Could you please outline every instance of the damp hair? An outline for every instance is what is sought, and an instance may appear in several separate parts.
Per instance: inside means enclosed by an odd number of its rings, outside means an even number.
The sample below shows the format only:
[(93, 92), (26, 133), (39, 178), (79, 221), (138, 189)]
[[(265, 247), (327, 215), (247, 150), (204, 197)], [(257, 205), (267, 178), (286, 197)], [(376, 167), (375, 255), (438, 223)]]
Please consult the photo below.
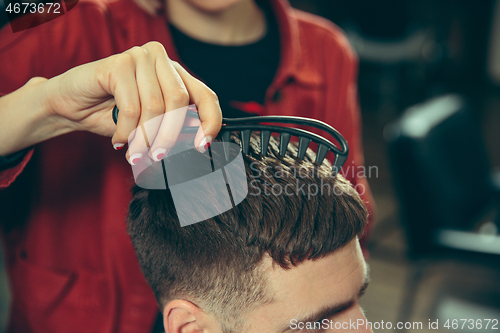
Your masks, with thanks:
[[(152, 289), (162, 310), (168, 302), (177, 299), (187, 299), (218, 318), (225, 332), (237, 331), (245, 312), (273, 300), (267, 287), (266, 276), (260, 265), (266, 255), (284, 269), (290, 269), (306, 260), (313, 260), (324, 257), (343, 247), (362, 233), (367, 219), (367, 211), (364, 204), (350, 183), (341, 175), (331, 175), (331, 164), (325, 160), (321, 166), (314, 163), (315, 153), (309, 148), (304, 159), (297, 159), (297, 145), (291, 142), (284, 157), (279, 154), (279, 140), (271, 138), (266, 156), (261, 155), (258, 136), (253, 135), (251, 140), (248, 154), (243, 154), (246, 179), (248, 194), (245, 199), (234, 208), (202, 222), (180, 227), (170, 190), (149, 190), (135, 186), (132, 190), (133, 197), (130, 203), (127, 225), (142, 272)], [(314, 194), (296, 191), (292, 195), (265, 190), (269, 188), (286, 185), (309, 188), (315, 186), (326, 190)], [(207, 192), (206, 200), (212, 200), (211, 189), (199, 187)], [(230, 140), (239, 145), (241, 140), (233, 134)], [(200, 154), (193, 149), (185, 154)]]

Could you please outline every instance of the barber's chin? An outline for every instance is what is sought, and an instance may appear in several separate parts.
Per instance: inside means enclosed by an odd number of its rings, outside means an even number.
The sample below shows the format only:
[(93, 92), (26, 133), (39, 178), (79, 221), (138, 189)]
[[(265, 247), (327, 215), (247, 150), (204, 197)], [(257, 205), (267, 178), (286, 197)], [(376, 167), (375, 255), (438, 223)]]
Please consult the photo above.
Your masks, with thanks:
[(215, 14), (223, 12), (231, 7), (236, 4), (245, 0), (185, 0), (188, 2), (199, 10), (209, 13)]

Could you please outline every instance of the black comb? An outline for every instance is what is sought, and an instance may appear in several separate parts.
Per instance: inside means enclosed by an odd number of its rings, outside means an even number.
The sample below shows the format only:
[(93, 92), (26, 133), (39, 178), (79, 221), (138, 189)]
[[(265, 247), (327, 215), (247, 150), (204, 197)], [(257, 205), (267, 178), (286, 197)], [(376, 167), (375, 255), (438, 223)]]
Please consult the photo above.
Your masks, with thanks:
[[(348, 155), (348, 144), (344, 137), (333, 127), (321, 121), (308, 118), (292, 116), (253, 116), (255, 117), (233, 118), (223, 118), (223, 125), (218, 136), (225, 142), (229, 142), (230, 138), (231, 132), (236, 131), (240, 132), (241, 136), (241, 149), (244, 154), (248, 155), (251, 135), (252, 131), (259, 131), (261, 139), (261, 153), (266, 157), (270, 138), (272, 133), (276, 133), (280, 135), (279, 152), (281, 156), (285, 155), (289, 141), (293, 135), (299, 139), (298, 154), (298, 159), (303, 159), (311, 142), (315, 142), (318, 146), (315, 163), (321, 165), (330, 150), (335, 156), (335, 160), (332, 166), (332, 173), (337, 174), (347, 159)], [(280, 123), (293, 124), (307, 126), (325, 131), (336, 139), (340, 145), (340, 148), (325, 138), (309, 131), (301, 129), (275, 125), (268, 125), (262, 123)], [(186, 127), (182, 129), (181, 133), (196, 133), (199, 127)], [(115, 124), (117, 123), (119, 109), (115, 106), (112, 113)], [(186, 116), (199, 118), (198, 113), (188, 109)], [(226, 158), (229, 158), (229, 145), (224, 145)]]

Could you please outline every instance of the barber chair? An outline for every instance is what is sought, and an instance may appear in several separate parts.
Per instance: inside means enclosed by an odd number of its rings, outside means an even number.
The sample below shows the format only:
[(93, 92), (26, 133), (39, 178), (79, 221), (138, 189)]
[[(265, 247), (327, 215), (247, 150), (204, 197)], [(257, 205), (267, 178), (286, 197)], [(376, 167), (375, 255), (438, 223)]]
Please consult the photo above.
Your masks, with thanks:
[(391, 0), (381, 1), (353, 1), (354, 8), (351, 19), (340, 22), (350, 42), (360, 59), (360, 73), (364, 73), (359, 79), (359, 88), (364, 100), (370, 100), (370, 109), (376, 104), (378, 112), (383, 119), (393, 119), (395, 114), (404, 107), (429, 95), (429, 90), (433, 90), (435, 86), (428, 83), (428, 77), (434, 77), (436, 64), (442, 60), (444, 47), (442, 41), (438, 39), (439, 32), (436, 27), (429, 24), (415, 14), (415, 2)]
[(408, 109), (399, 120), (387, 126), (383, 132), (387, 142), (394, 183), (398, 197), (401, 217), (406, 233), (409, 255), (413, 262), (414, 272), (408, 280), (399, 319), (404, 322), (410, 319), (419, 284), (425, 267), (434, 260), (450, 259), (471, 260), (476, 263), (484, 261), (490, 267), (500, 267), (500, 203), (500, 179), (492, 173), (479, 128), (471, 114), (464, 99), (457, 95), (446, 95), (415, 106)]

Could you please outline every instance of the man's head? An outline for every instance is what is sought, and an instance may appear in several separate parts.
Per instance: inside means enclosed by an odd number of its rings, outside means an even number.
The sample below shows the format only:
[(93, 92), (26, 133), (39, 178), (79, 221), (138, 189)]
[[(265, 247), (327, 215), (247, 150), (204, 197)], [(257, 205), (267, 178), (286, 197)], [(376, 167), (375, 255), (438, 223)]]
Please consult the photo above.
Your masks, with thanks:
[[(363, 203), (351, 185), (341, 176), (331, 177), (331, 166), (324, 162), (321, 167), (314, 164), (314, 154), (310, 149), (303, 160), (297, 159), (297, 147), (291, 143), (285, 157), (279, 155), (278, 141), (272, 138), (266, 158), (261, 154), (257, 137), (252, 137), (249, 154), (244, 156), (247, 178), (248, 196), (235, 208), (205, 221), (180, 228), (170, 192), (135, 188), (128, 219), (128, 228), (143, 272), (154, 292), (163, 311), (166, 333), (191, 332), (263, 332), (276, 333), (306, 328), (307, 322), (324, 320), (320, 328), (325, 328), (329, 319), (334, 320), (327, 328), (335, 328), (334, 321), (365, 319), (356, 300), (366, 286), (366, 268), (357, 239), (365, 226), (367, 213)], [(232, 141), (239, 142), (238, 138), (232, 137)]]

